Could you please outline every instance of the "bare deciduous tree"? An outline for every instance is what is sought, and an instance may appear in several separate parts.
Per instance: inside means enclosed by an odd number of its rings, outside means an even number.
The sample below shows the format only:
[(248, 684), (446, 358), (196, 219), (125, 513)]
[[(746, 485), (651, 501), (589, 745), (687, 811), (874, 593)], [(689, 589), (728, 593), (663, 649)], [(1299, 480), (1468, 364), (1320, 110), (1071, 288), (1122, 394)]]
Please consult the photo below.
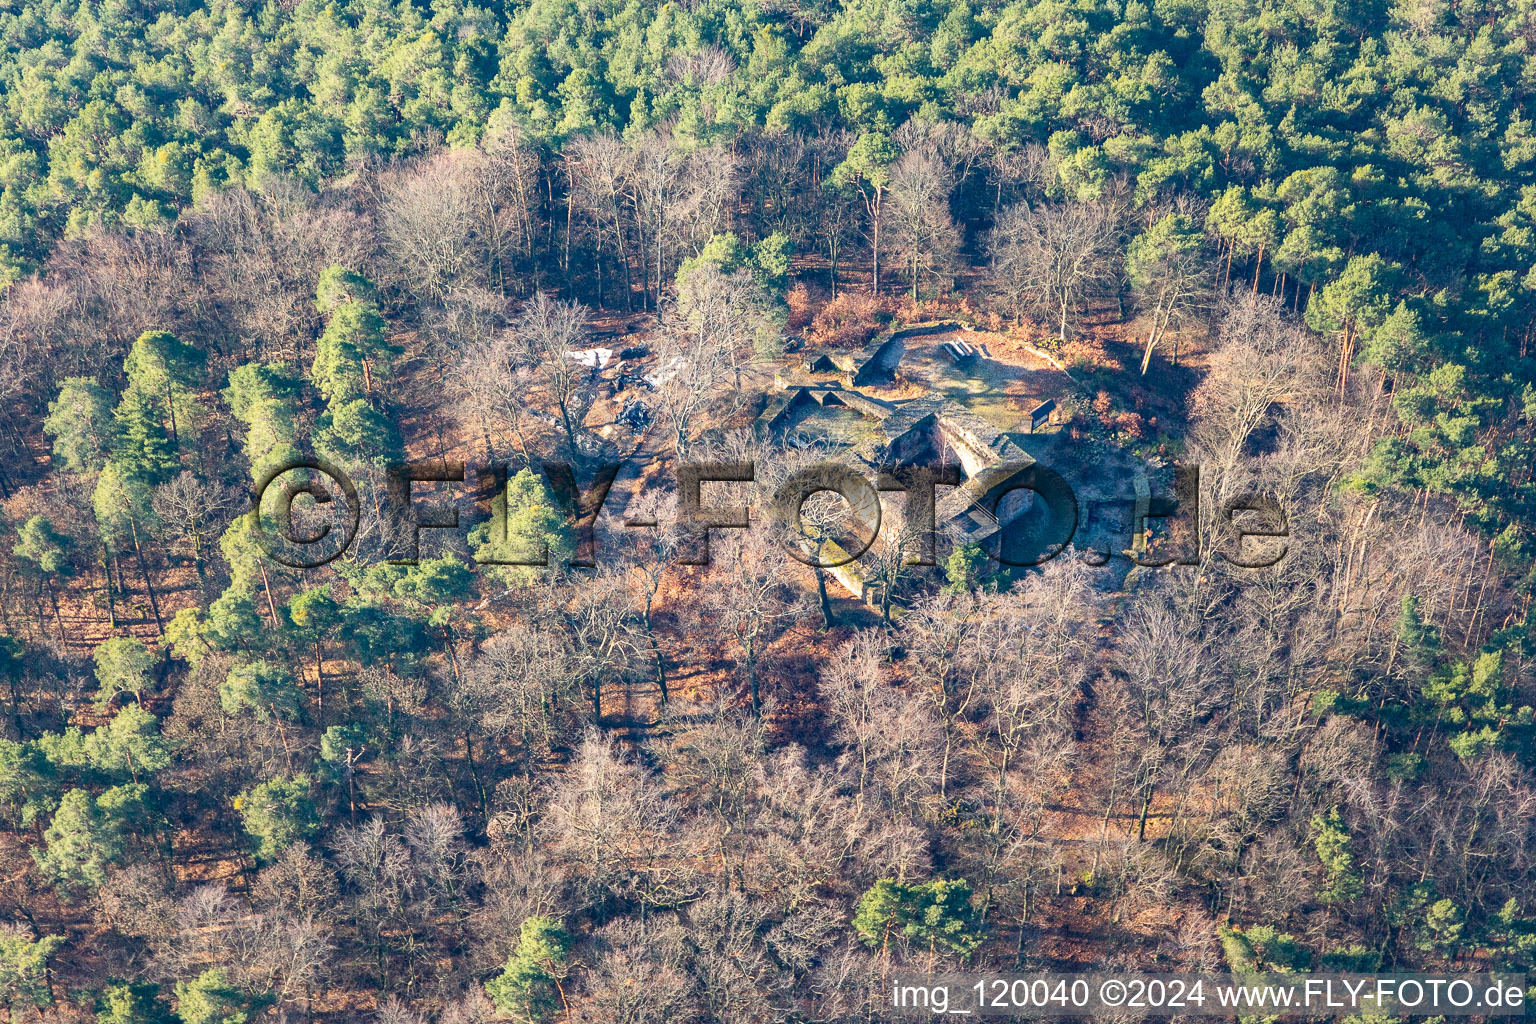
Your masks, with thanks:
[(626, 620), (634, 636), (632, 645), (649, 658), (663, 708), (669, 701), (667, 669), (666, 632), (658, 628), (657, 611), (662, 584), (677, 556), (681, 536), (677, 526), (675, 501), (664, 500), (656, 492), (647, 492), (637, 496), (626, 510), (626, 517), (640, 521), (651, 520), (659, 525), (644, 532), (640, 538), (629, 536), (623, 549), (625, 571), (633, 596), (632, 613)]
[(536, 160), (517, 135), (501, 132), (488, 140), (488, 152), (474, 149), (438, 151), (381, 176), (377, 196), (379, 225), (398, 283), (408, 291), (439, 302), (455, 288), (484, 282), (496, 288), (505, 286), (505, 261), (508, 253), (525, 246), (531, 233), (533, 179), (536, 173)]
[(579, 303), (558, 300), (540, 291), (528, 303), (513, 323), (512, 330), (526, 360), (558, 413), (567, 441), (572, 461), (579, 462), (581, 454), (577, 434), (593, 397), (592, 384), (593, 373), (574, 357), (585, 347), (586, 327), (589, 311)]
[[(1207, 503), (1211, 516), (1247, 482), (1241, 467), (1251, 438), (1275, 416), (1285, 402), (1305, 403), (1319, 393), (1315, 338), (1285, 323), (1278, 303), (1268, 298), (1239, 297), (1221, 317), (1218, 344), (1205, 379), (1195, 393), (1192, 404), (1198, 420), (1191, 432), (1191, 440), (1202, 454), (1202, 472), (1206, 473), (1216, 501)], [(1202, 530), (1216, 527), (1214, 522), (1202, 523)]]
[(567, 613), (566, 622), (571, 643), (573, 674), (591, 697), (595, 724), (602, 723), (604, 686), (626, 683), (632, 655), (630, 609), (625, 597), (626, 583), (622, 572), (606, 568), (600, 569), (580, 587)]
[(540, 158), (536, 147), (516, 127), (498, 127), (489, 131), (480, 148), (486, 157), (471, 182), (472, 193), (480, 204), (489, 278), (493, 286), (505, 292), (509, 270), (516, 270), (512, 257), (519, 261), (530, 261), (534, 255), (538, 225)]
[(571, 705), (580, 696), (575, 681), (575, 665), (566, 640), (557, 631), (532, 623), (516, 623), (487, 640), (467, 667), (462, 684), (454, 695), (455, 704), (477, 719), (485, 733), (495, 739), (516, 738), (524, 760), (542, 756), (563, 739), (572, 724)]
[(158, 523), (174, 537), (190, 543), (199, 581), (206, 586), (206, 578), (203, 545), (214, 530), (221, 531), (227, 526), (230, 512), (238, 504), (235, 494), (216, 482), (203, 479), (189, 470), (184, 471), (155, 488), (152, 495), (152, 504)]
[(939, 791), (943, 767), (944, 728), (934, 715), (930, 701), (916, 688), (892, 686), (882, 665), (887, 655), (881, 640), (866, 632), (852, 645), (846, 662), (840, 660), (830, 665), (822, 681), (822, 690), (839, 726), (839, 734), (850, 749), (843, 755), (857, 772), (860, 793), (874, 787), (893, 811), (915, 817), (921, 815), (930, 798)]
[(477, 338), (468, 343), (450, 370), (449, 385), (457, 400), (453, 407), (455, 416), (479, 431), (488, 457), (495, 459), (506, 433), (510, 432), (526, 463), (531, 459), (526, 435), (527, 397), (535, 385), (535, 372), (522, 357), (509, 332), (498, 332)]
[[(677, 264), (679, 252), (688, 247), (698, 250), (726, 221), (727, 211), (734, 195), (736, 160), (730, 150), (716, 144), (686, 151), (667, 129), (647, 133), (634, 143), (633, 184), (630, 194), (641, 257), (642, 290), (649, 306), (660, 314), (662, 288)], [(654, 273), (654, 292), (649, 283)]]
[(681, 926), (654, 922), (648, 926), (635, 921), (623, 920), (606, 926), (597, 938), (594, 961), (583, 983), (583, 1000), (571, 1016), (576, 1024), (667, 1024), (684, 1019), (688, 1000), (697, 984), (688, 973)]
[(1024, 202), (1004, 210), (989, 238), (993, 282), (1008, 309), (1018, 317), (1028, 311), (1057, 323), (1059, 340), (1066, 341), (1073, 320), (1086, 303), (1118, 281), (1120, 218), (1114, 208), (1104, 202), (1070, 202), (1032, 207)]
[(711, 590), (709, 603), (713, 618), (728, 641), (747, 691), (753, 714), (762, 712), (761, 663), (765, 647), (781, 627), (796, 614), (800, 598), (787, 582), (787, 556), (774, 544), (767, 530), (749, 530), (731, 546), (721, 545), (715, 561), (724, 562), (713, 570), (721, 576), (722, 585)]
[(630, 263), (636, 244), (632, 239), (631, 216), (634, 208), (633, 189), (633, 153), (617, 138), (603, 133), (574, 138), (564, 150), (563, 160), (572, 212), (579, 210), (594, 251), (598, 305), (603, 305), (605, 293), (603, 270), (608, 251), (612, 252), (622, 276), (624, 309), (632, 309), (633, 293)]
[(958, 261), (960, 237), (949, 210), (949, 196), (955, 184), (950, 171), (934, 152), (925, 147), (905, 152), (893, 167), (890, 176), (891, 219), (895, 253), (908, 272), (913, 300), (918, 299), (922, 275), (952, 280)]
[(195, 210), (183, 215), (202, 275), (210, 291), (216, 317), (250, 359), (264, 352), (281, 353), (297, 361), (301, 357), (300, 340), (310, 337), (319, 320), (314, 302), (316, 279), (329, 266), (361, 267), (371, 247), (365, 220), (349, 210), (320, 207), (284, 189), (257, 194), (238, 188), (213, 192)]
[(282, 852), (276, 861), (259, 872), (254, 890), (258, 903), (274, 909), (285, 909), (304, 918), (329, 919), (337, 913), (338, 886), (329, 866), (304, 844), (295, 844)]
[(552, 852), (567, 864), (585, 899), (594, 904), (614, 896), (653, 906), (667, 905), (695, 891), (696, 880), (692, 857), (681, 856), (678, 807), (644, 768), (622, 757), (610, 740), (590, 731), (582, 742), (567, 772), (555, 783), (540, 829)]
[[(698, 430), (703, 412), (716, 400), (731, 392), (729, 386), (737, 377), (739, 370), (738, 344), (746, 332), (742, 322), (743, 311), (731, 306), (737, 290), (721, 280), (721, 287), (705, 289), (686, 313), (679, 310), (670, 316), (656, 343), (657, 367), (654, 377), (657, 409), (669, 427), (676, 458), (685, 458)], [(718, 280), (725, 278), (713, 268), (700, 268), (703, 273)]]

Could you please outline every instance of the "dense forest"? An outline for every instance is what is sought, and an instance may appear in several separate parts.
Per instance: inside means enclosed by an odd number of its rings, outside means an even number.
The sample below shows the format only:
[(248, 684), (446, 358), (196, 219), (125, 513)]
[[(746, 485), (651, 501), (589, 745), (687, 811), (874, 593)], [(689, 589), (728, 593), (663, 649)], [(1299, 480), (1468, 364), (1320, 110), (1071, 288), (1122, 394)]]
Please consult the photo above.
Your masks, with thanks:
[[(1536, 5), (1475, 0), (956, 0), (455, 3), (8, 2), (0, 8), (0, 995), (9, 1019), (201, 1024), (291, 1021), (855, 1022), (882, 1018), (881, 984), (893, 971), (946, 969), (1530, 969), (1536, 942), (1536, 680), (1530, 599), (1536, 584)], [(1037, 568), (1004, 570), (978, 548), (940, 536), (936, 566), (911, 564), (923, 538), (895, 529), (862, 560), (883, 600), (855, 601), (787, 549), (824, 545), (846, 507), (808, 504), (796, 537), (761, 516), (781, 483), (827, 451), (753, 430), (774, 378), (809, 356), (853, 352), (895, 327), (939, 319), (1028, 347), (1075, 382), (1042, 441), (1083, 469), (1133, 456), (1161, 481), (1174, 462), (1201, 467), (1200, 549), (1161, 568), (1072, 550)], [(251, 524), (252, 484), (315, 457), (357, 481), (355, 544), (316, 569), (288, 565)], [(673, 482), (680, 462), (754, 462), (755, 480), (711, 485), (712, 502), (752, 506), (752, 529), (713, 531), (711, 564), (693, 564)], [(1284, 559), (1254, 569), (1231, 557), (1229, 498), (1262, 493), (1289, 524)], [(467, 461), (464, 483), (418, 482), (416, 505), (456, 508), (458, 527), (412, 535), (384, 468)], [(570, 502), (544, 463), (625, 464), (602, 515)], [(338, 510), (310, 491), (309, 526)]]

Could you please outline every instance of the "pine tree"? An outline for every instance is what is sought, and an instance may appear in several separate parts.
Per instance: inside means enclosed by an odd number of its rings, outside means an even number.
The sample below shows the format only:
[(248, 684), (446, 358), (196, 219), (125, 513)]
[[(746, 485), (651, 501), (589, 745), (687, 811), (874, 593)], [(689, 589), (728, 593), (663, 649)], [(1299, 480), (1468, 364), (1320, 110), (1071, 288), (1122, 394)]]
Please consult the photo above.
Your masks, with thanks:
[(884, 217), (884, 206), (891, 180), (891, 167), (899, 154), (888, 135), (882, 132), (870, 132), (861, 135), (850, 149), (846, 159), (834, 169), (830, 180), (835, 184), (856, 190), (864, 202), (871, 244), (872, 262), (872, 290), (878, 293), (880, 285), (880, 235)]
[(102, 642), (93, 653), (95, 672), (99, 687), (96, 699), (97, 706), (105, 707), (122, 693), (130, 693), (141, 702), (143, 693), (149, 682), (149, 672), (154, 662), (154, 656), (141, 641), (132, 637), (112, 637)]
[(516, 1021), (534, 1024), (551, 1018), (565, 1005), (560, 983), (566, 974), (571, 937), (557, 920), (541, 916), (533, 916), (522, 922), (518, 944), (503, 966), (502, 972), (485, 983), (486, 991), (501, 1015)]
[(80, 473), (91, 472), (100, 468), (107, 454), (113, 448), (115, 429), (109, 396), (94, 379), (83, 377), (69, 377), (62, 382), (57, 398), (49, 403), (49, 414), (43, 425), (44, 433), (52, 439), (53, 456), (57, 463), (72, 472)]
[(143, 540), (155, 521), (150, 491), (142, 465), (136, 470), (114, 459), (106, 464), (99, 476), (91, 499), (103, 543), (108, 550), (115, 553), (127, 542), (131, 545), (144, 582), (149, 603), (158, 629), (163, 632), (164, 626), (160, 613), (158, 600), (143, 551)]
[(170, 751), (160, 734), (158, 720), (140, 704), (131, 704), (120, 709), (110, 722), (96, 729), (84, 739), (84, 752), (93, 767), (99, 772), (129, 778), (134, 784), (149, 779), (169, 765), (172, 759)]
[(251, 998), (230, 982), (223, 967), (214, 967), (204, 971), (190, 982), (177, 982), (175, 986), (176, 1016), (184, 1024), (245, 1024), (265, 1000)]
[(8, 635), (0, 634), (0, 680), (4, 681), (8, 689), (10, 715), (15, 735), (19, 737), (23, 736), (21, 713), (21, 682), (25, 671), (26, 649), (20, 641)]
[(979, 545), (968, 544), (955, 547), (945, 562), (945, 574), (946, 582), (943, 589), (950, 593), (962, 593), (976, 587), (987, 561), (987, 554)]
[(42, 515), (34, 515), (26, 521), (18, 531), (18, 541), (13, 550), (16, 555), (35, 566), (40, 589), (47, 593), (54, 615), (61, 643), (67, 641), (65, 629), (57, 598), (56, 584), (72, 576), (74, 568), (69, 559), (72, 540), (54, 529), (52, 523)]
[(113, 413), (116, 428), (112, 459), (137, 479), (151, 485), (162, 482), (170, 477), (179, 466), (177, 448), (163, 419), (163, 408), (153, 394), (139, 389), (126, 390)]
[(42, 935), (34, 939), (23, 925), (8, 922), (0, 925), (0, 1005), (6, 1009), (14, 1022), (36, 1017), (38, 1009), (49, 1005), (55, 1000), (48, 965), (55, 954), (67, 941), (64, 935)]
[(283, 371), (281, 364), (246, 363), (232, 370), (222, 394), (236, 419), (247, 427), (244, 448), (253, 478), (259, 479), (269, 470), (292, 462), (300, 456), (293, 410), (299, 395), (299, 384)]
[(471, 531), (469, 538), (476, 562), (490, 566), (489, 575), (511, 586), (525, 585), (535, 578), (540, 570), (533, 564), (541, 561), (548, 567), (563, 565), (575, 551), (569, 521), (543, 480), (525, 467), (509, 479), (504, 492), (493, 499), (490, 520)]
[(374, 390), (373, 364), (387, 361), (402, 350), (387, 341), (384, 322), (373, 301), (374, 287), (363, 277), (338, 266), (332, 266), (322, 273), (317, 289), (316, 305), (328, 318), (326, 327), (316, 344), (316, 353), (311, 369), (311, 379), (326, 400), (334, 407), (372, 394)]
[(64, 794), (50, 824), (43, 834), (45, 848), (33, 850), (33, 857), (42, 874), (66, 890), (96, 889), (105, 881), (107, 868), (123, 855), (126, 838), (143, 804), (145, 787), (141, 784), (115, 787), (94, 798), (84, 789), (75, 788)]
[(892, 938), (900, 937), (917, 949), (934, 953), (953, 953), (964, 959), (980, 947), (983, 928), (971, 902), (972, 890), (965, 881), (936, 879), (923, 883), (907, 884), (883, 878), (863, 894), (856, 904), (853, 925), (855, 932), (866, 945), (886, 951)]
[(128, 385), (124, 393), (125, 400), (132, 394), (144, 409), (156, 409), (174, 446), (180, 448), (194, 445), (204, 412), (197, 402), (193, 390), (200, 381), (206, 357), (201, 350), (181, 342), (171, 333), (163, 331), (145, 331), (133, 344), (124, 362)]
[(245, 830), (254, 842), (257, 861), (269, 862), (290, 845), (310, 839), (319, 831), (320, 825), (311, 796), (311, 780), (305, 774), (295, 776), (274, 778), (242, 792), (234, 798), (233, 806), (240, 815)]
[(1326, 815), (1318, 813), (1311, 820), (1314, 848), (1325, 870), (1325, 883), (1318, 895), (1319, 901), (1326, 905), (1352, 902), (1363, 894), (1363, 880), (1352, 853), (1350, 836), (1338, 807), (1333, 807)]
[(287, 669), (267, 661), (258, 661), (234, 664), (219, 687), (220, 702), (225, 712), (232, 715), (249, 712), (259, 721), (298, 719), (300, 710), (300, 694)]
[(341, 623), (340, 605), (332, 598), (329, 584), (304, 591), (290, 599), (287, 608), (288, 618), (304, 640), (313, 645), (317, 678), (317, 713), (323, 720), (324, 706), (324, 640), (335, 634)]
[(173, 1024), (173, 1018), (160, 996), (159, 985), (147, 982), (112, 982), (103, 989), (97, 1001), (96, 1024)]

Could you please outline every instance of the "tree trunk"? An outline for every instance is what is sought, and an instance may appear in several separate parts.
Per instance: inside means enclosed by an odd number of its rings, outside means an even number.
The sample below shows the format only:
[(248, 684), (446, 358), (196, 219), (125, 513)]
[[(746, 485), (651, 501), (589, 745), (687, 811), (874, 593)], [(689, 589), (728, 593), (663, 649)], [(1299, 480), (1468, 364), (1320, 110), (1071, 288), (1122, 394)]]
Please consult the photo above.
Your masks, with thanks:
[(658, 223), (654, 239), (656, 259), (656, 287), (654, 309), (659, 323), (661, 318), (660, 297), (663, 289), (664, 265), (665, 215), (665, 206), (664, 202), (658, 202)]
[(654, 669), (660, 693), (660, 699), (663, 706), (667, 704), (669, 697), (665, 668), (665, 661), (653, 629), (651, 605), (652, 597), (647, 595), (642, 620), (646, 636), (650, 646), (653, 660)]
[(562, 269), (569, 288), (570, 262), (570, 244), (572, 229), (572, 217), (574, 197), (574, 189), (568, 188), (566, 215), (566, 230), (563, 242)]
[(819, 604), (823, 620), (823, 630), (830, 630), (834, 627), (835, 621), (826, 583), (826, 569), (816, 565), (814, 572), (817, 584)]
[(1162, 308), (1162, 300), (1160, 299), (1158, 305), (1154, 310), (1152, 326), (1149, 332), (1140, 369), (1140, 374), (1145, 375), (1149, 367), (1151, 357), (1158, 338), (1158, 321)]
[(11, 715), (16, 735), (17, 741), (24, 741), (23, 722), (19, 712), (20, 698), (19, 673), (12, 673), (7, 676), (10, 695)]
[(1029, 918), (1031, 885), (1026, 881), (1019, 918), (1016, 951), (1016, 961), (1022, 963), (1024, 954), (1025, 937)]
[[(593, 266), (596, 278), (596, 287), (597, 305), (599, 309), (604, 308), (604, 288), (603, 265), (603, 256), (601, 244), (601, 233), (599, 239), (593, 262)], [(567, 278), (569, 278), (569, 272), (567, 267)]]
[(642, 310), (650, 310), (648, 251), (646, 240), (644, 222), (637, 197), (633, 205), (635, 215), (636, 249), (639, 256), (639, 269), (642, 275)]
[(50, 578), (46, 583), (52, 609), (54, 613), (61, 643), (66, 648), (68, 643), (62, 618), (56, 596), (56, 591)]
[(567, 436), (569, 448), (573, 465), (578, 465), (580, 461), (580, 454), (577, 443), (575, 431), (566, 401), (560, 400), (559, 407), (563, 424)]
[(179, 451), (179, 435), (174, 406), (174, 402), (169, 381), (167, 377), (167, 385), (165, 398), (167, 402), (167, 411), (169, 418), (173, 443)]
[(633, 296), (632, 273), (628, 257), (628, 249), (625, 243), (625, 236), (621, 219), (616, 205), (614, 219), (619, 262), (623, 272), (625, 312), (633, 312)]
[(115, 605), (109, 559), (107, 549), (103, 546), (101, 554), (101, 563), (104, 579), (104, 589), (106, 597), (109, 628), (115, 630), (116, 626), (115, 615)]
[(754, 717), (759, 717), (761, 709), (758, 676), (757, 678), (755, 642), (748, 640), (746, 647), (746, 665), (751, 707)]
[(881, 220), (881, 194), (877, 188), (872, 200), (866, 199), (867, 206), (871, 219), (872, 263), (872, 290), (877, 296), (879, 291), (879, 247)]
[(473, 746), (471, 732), (466, 728), (464, 735), (466, 747), (466, 758), (476, 792), (481, 814), (482, 821), (488, 821), (488, 810), (485, 792), (473, 754)]
[(279, 621), (276, 612), (268, 575), (263, 562), (258, 555), (257, 562), (260, 573), (262, 577), (265, 595), (274, 630), (279, 628)]
[(201, 541), (197, 529), (193, 528), (189, 532), (192, 540), (194, 551), (194, 566), (198, 577), (200, 593), (204, 596), (204, 604), (206, 600), (207, 583), (205, 566), (201, 552)]
[(453, 632), (450, 624), (445, 622), (443, 628), (445, 644), (445, 653), (450, 664), (456, 682), (462, 685), (462, 675), (456, 655)]
[(164, 625), (159, 611), (157, 599), (142, 551), (136, 524), (136, 518), (130, 512), (129, 517), (131, 536), (134, 545), (136, 557), (139, 566), (146, 586), (147, 594), (153, 615), (160, 633), (164, 634)]

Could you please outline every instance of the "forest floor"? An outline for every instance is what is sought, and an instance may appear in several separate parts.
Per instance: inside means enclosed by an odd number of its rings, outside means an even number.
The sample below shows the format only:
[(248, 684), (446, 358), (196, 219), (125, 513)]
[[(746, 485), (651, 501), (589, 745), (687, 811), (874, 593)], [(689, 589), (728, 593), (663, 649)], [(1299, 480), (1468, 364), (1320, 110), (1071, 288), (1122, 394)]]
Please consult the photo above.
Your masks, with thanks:
[[(1115, 921), (1114, 902), (1092, 897), (1086, 883), (1101, 834), (1130, 835), (1136, 827), (1135, 807), (1120, 807), (1106, 819), (1101, 810), (1075, 804), (1072, 793), (1090, 791), (1100, 742), (1090, 733), (1084, 737), (1090, 756), (1062, 780), (1057, 799), (1047, 807), (1041, 837), (1060, 851), (1069, 898), (1027, 925), (1030, 947), (1045, 964), (1064, 968), (1103, 960), (1105, 948), (1167, 932), (1171, 924), (1157, 912)], [(695, 597), (700, 583), (682, 570), (667, 578), (658, 596), (657, 624), (672, 637), (667, 654), (671, 705), (664, 708), (654, 679), (638, 679), (609, 694), (602, 724), (633, 750), (652, 740), (680, 737), (711, 708), (742, 700), (735, 664), (717, 638), (686, 633), (676, 612)], [(1018, 330), (966, 332), (965, 340), (983, 353), (970, 367), (955, 367), (936, 352), (946, 335), (913, 339), (890, 397), (914, 397), (932, 389), (960, 401), (1000, 429), (1013, 430), (1037, 402), (1082, 390), (1019, 343), (1041, 341), (1040, 332), (1027, 326)], [(763, 654), (770, 704), (765, 722), (769, 739), (824, 750), (832, 737), (818, 688), (821, 663), (858, 629), (879, 625), (878, 611), (833, 589), (837, 626), (824, 632), (810, 615), (773, 640)], [(619, 359), (620, 350), (646, 348), (657, 322), (651, 313), (601, 313), (592, 319), (593, 346), (613, 348), (615, 358), (599, 376), (599, 393), (584, 423), (628, 458), (604, 514), (618, 517), (631, 496), (668, 471), (663, 431), (656, 426), (639, 435), (617, 419), (631, 398), (645, 399), (646, 388), (635, 381), (655, 359), (638, 351)], [(1185, 398), (1197, 380), (1201, 353), (1186, 346), (1176, 367), (1158, 358), (1145, 378), (1136, 373), (1141, 353), (1129, 326), (1105, 315), (1088, 324), (1075, 349), (1088, 391), (1106, 391), (1119, 406), (1140, 410), (1161, 428), (1182, 422)], [(59, 611), (71, 651), (85, 652), (111, 635), (134, 634), (152, 645), (160, 636), (134, 556), (123, 553), (113, 571), (125, 590), (116, 600), (117, 626), (108, 623), (101, 570), (78, 578), (59, 594)], [(409, 457), (484, 461), (484, 441), (442, 413), (440, 392), (430, 387), (403, 387), (402, 427)], [(222, 882), (239, 888), (249, 882), (249, 858), (215, 837), (233, 835), (192, 824), (177, 830), (171, 859), (180, 880), (197, 883)], [(162, 622), (201, 602), (201, 586), (189, 555), (153, 539), (146, 544)], [(1044, 461), (1060, 457), (1062, 437), (1038, 438), (1031, 449)], [(28, 629), (44, 635), (58, 631), (52, 610), (39, 602), (39, 620)], [(27, 514), (38, 493), (6, 503), (11, 517)], [(77, 930), (87, 920), (60, 906), (57, 924)], [(496, 629), (502, 614), (491, 601), (480, 613), (484, 628)], [(91, 724), (91, 708), (77, 701), (74, 724)], [(0, 862), (18, 864), (26, 851), (0, 848)], [(771, 373), (763, 367), (751, 374), (751, 385), (766, 389)], [(1147, 832), (1156, 836), (1163, 806), (1153, 803)], [(799, 587), (814, 588), (810, 570), (795, 565)], [(423, 342), (411, 331), (397, 338), (418, 354)], [(48, 453), (39, 444), (32, 456), (39, 470), (47, 466)], [(60, 476), (44, 476), (44, 498)], [(326, 684), (346, 685), (331, 667)], [(462, 504), (474, 514), (474, 495), (466, 494)], [(219, 401), (211, 388), (202, 400)]]

